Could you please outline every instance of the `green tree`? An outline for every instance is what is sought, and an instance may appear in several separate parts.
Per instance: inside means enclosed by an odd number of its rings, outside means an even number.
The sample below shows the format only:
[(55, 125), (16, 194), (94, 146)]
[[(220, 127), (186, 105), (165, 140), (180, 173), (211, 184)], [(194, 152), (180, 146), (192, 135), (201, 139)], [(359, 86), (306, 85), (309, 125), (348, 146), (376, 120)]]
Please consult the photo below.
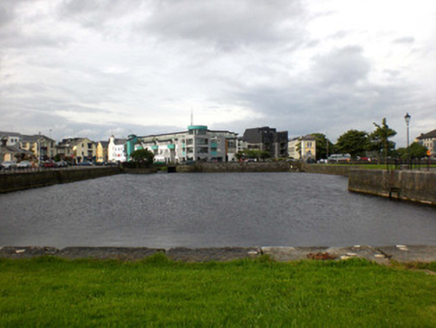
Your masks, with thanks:
[(334, 145), (328, 140), (324, 134), (320, 133), (312, 133), (311, 136), (315, 137), (316, 143), (316, 160), (324, 159), (328, 157), (328, 155), (333, 154), (334, 152)]
[(422, 158), (427, 156), (427, 151), (428, 151), (427, 147), (424, 146), (416, 142), (413, 142), (409, 147), (409, 153), (411, 158)]
[(363, 131), (354, 130), (354, 129), (346, 132), (339, 137), (335, 146), (336, 151), (342, 153), (349, 153), (353, 158), (360, 155), (364, 155), (367, 149), (368, 145), (368, 134)]
[(396, 131), (390, 128), (389, 127), (386, 122), (386, 118), (383, 118), (381, 125), (373, 123), (376, 128), (376, 130), (372, 132), (369, 136), (368, 150), (377, 152), (378, 161), (379, 163), (383, 153), (386, 160), (389, 155), (392, 155), (395, 148), (395, 143), (388, 140), (397, 134)]
[(133, 162), (135, 162), (137, 167), (144, 165), (145, 166), (149, 166), (153, 164), (154, 157), (154, 153), (146, 148), (147, 149), (139, 149), (134, 151), (130, 154), (130, 158), (131, 156)]

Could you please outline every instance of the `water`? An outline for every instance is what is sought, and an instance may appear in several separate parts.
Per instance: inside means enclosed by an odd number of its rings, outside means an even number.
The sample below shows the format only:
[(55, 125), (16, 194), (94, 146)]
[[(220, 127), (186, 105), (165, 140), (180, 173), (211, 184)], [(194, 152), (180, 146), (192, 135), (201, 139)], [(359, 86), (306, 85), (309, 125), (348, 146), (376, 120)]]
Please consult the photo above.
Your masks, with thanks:
[(0, 246), (51, 246), (60, 248), (74, 246), (200, 247), (254, 246), (350, 246), (355, 244), (378, 246), (399, 244), (420, 245), (436, 245), (436, 209), (432, 207), (394, 201), (382, 198), (347, 192), (347, 178), (335, 176), (297, 173), (264, 173), (222, 174), (181, 174), (121, 175), (0, 195)]

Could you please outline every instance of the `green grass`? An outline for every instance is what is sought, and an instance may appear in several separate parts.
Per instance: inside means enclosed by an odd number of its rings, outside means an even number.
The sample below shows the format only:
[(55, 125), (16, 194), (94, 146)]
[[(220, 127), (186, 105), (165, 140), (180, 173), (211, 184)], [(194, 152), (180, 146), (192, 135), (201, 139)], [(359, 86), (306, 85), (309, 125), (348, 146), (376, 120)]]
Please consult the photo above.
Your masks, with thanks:
[(0, 327), (7, 327), (142, 327), (436, 327), (436, 276), (427, 274), (416, 269), (436, 270), (436, 264), (413, 266), (413, 271), (398, 264), (392, 267), (381, 266), (363, 260), (333, 261), (304, 261), (288, 263), (278, 263), (265, 258), (224, 263), (181, 263), (169, 261), (161, 254), (140, 262), (82, 260), (70, 261), (52, 258), (38, 258), (30, 260), (0, 260)]
[[(319, 165), (338, 166), (351, 166), (355, 168), (368, 169), (374, 169), (385, 170), (387, 166), (385, 165), (387, 164), (321, 164)], [(427, 169), (427, 165), (423, 164), (419, 166), (419, 170), (425, 171)], [(393, 165), (388, 165), (390, 171), (391, 170), (395, 170), (399, 168), (394, 165), (392, 164)], [(418, 166), (413, 165), (412, 169), (414, 170), (418, 170)], [(432, 168), (436, 168), (436, 164), (431, 164), (430, 167)]]

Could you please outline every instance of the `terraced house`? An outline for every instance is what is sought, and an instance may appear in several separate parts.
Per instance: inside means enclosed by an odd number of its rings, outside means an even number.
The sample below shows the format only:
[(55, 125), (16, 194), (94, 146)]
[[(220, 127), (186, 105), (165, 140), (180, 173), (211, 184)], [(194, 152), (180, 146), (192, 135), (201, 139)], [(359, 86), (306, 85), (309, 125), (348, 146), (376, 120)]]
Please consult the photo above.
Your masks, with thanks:
[(156, 162), (175, 163), (183, 162), (192, 160), (196, 161), (215, 162), (235, 161), (237, 133), (221, 130), (209, 130), (205, 125), (189, 125), (187, 131), (156, 135), (152, 135), (139, 137), (134, 135), (129, 136), (127, 143), (128, 157), (132, 151), (139, 149), (148, 149), (154, 152)]

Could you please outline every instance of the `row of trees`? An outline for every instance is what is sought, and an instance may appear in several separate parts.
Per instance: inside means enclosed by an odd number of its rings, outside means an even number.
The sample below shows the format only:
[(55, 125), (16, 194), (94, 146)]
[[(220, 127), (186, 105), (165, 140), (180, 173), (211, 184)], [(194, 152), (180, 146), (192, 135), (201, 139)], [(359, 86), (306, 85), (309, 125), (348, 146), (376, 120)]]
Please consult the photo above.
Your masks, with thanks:
[(329, 154), (338, 153), (348, 153), (355, 158), (358, 156), (364, 157), (368, 154), (376, 155), (378, 159), (392, 156), (407, 159), (408, 154), (412, 158), (421, 158), (426, 156), (427, 148), (415, 142), (410, 145), (408, 153), (407, 148), (403, 148), (395, 149), (395, 143), (389, 139), (396, 135), (396, 131), (390, 128), (387, 123), (384, 117), (381, 124), (374, 123), (375, 129), (371, 134), (364, 131), (360, 131), (353, 129), (346, 132), (339, 137), (336, 144), (331, 143), (324, 134), (318, 133), (310, 134), (316, 139), (316, 160), (327, 158)]

